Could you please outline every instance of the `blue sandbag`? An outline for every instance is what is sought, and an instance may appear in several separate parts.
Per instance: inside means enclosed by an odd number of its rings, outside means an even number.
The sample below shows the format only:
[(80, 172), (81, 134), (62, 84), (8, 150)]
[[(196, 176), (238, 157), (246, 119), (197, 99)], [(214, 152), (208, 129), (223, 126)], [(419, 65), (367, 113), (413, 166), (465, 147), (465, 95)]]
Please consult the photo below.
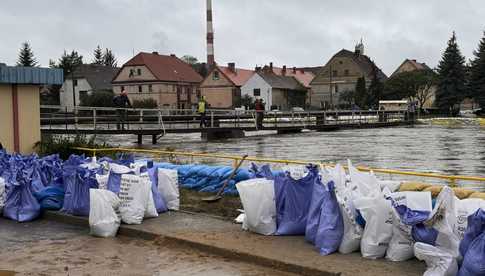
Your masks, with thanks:
[(308, 214), (307, 222), (305, 232), (305, 239), (312, 244), (315, 244), (315, 238), (318, 230), (324, 197), (326, 190), (321, 181), (315, 181), (314, 184), (313, 192)]
[(4, 208), (3, 215), (8, 218), (20, 222), (24, 222), (31, 221), (37, 218), (40, 214), (40, 206), (39, 204), (33, 195), (30, 184), (22, 180), (23, 181), (12, 183), (6, 183), (6, 199)]
[(470, 244), (468, 248), (464, 257), (462, 265), (459, 270), (458, 275), (461, 276), (481, 276), (485, 275), (485, 232), (483, 232), (473, 240)]
[(411, 235), (412, 237), (415, 242), (420, 242), (435, 246), (438, 235), (438, 231), (432, 227), (426, 227), (423, 223), (419, 223), (415, 225), (413, 225), (411, 231)]
[(168, 209), (165, 202), (164, 201), (160, 192), (158, 189), (158, 169), (157, 167), (153, 167), (149, 169), (148, 170), (148, 174), (150, 178), (151, 182), (151, 189), (155, 207), (158, 213), (162, 213), (168, 211)]
[(275, 190), (277, 214), (277, 230), (276, 235), (304, 235), (306, 227), (308, 212), (311, 203), (314, 181), (319, 177), (318, 168), (315, 166), (309, 166), (309, 173), (299, 180), (293, 179), (288, 172), (285, 177), (281, 177), (275, 178)]
[[(464, 234), (464, 238), (460, 243), (459, 249), (461, 256), (465, 256), (471, 244), (481, 233), (485, 232), (485, 212), (481, 208), (467, 218), (467, 228)], [(485, 258), (484, 260), (481, 261), (485, 261)]]
[(318, 248), (321, 255), (328, 255), (337, 251), (343, 238), (344, 229), (343, 219), (335, 193), (335, 183), (332, 181), (327, 184), (327, 188), (323, 194), (323, 203), (321, 207), (320, 219), (315, 239), (315, 246)]
[(95, 172), (79, 166), (65, 166), (63, 177), (65, 185), (65, 197), (63, 206), (61, 211), (72, 215), (87, 216), (89, 215), (90, 198), (89, 193), (89, 188), (99, 188), (95, 176)]
[(41, 210), (59, 210), (62, 208), (64, 200), (64, 195), (65, 195), (64, 191), (61, 187), (57, 186), (48, 186), (42, 190), (33, 194), (37, 200), (40, 204)]

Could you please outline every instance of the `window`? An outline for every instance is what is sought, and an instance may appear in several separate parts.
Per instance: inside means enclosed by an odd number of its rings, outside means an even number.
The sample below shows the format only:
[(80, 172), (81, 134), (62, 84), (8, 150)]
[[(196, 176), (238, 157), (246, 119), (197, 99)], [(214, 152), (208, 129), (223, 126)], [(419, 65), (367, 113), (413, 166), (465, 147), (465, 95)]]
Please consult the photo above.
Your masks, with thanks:
[(141, 93), (142, 91), (142, 87), (140, 84), (138, 87), (138, 92)]
[(347, 76), (349, 76), (349, 70), (347, 69), (344, 70), (344, 75)]
[(78, 80), (76, 79), (73, 80), (73, 85), (76, 86), (78, 86)]
[(253, 90), (253, 95), (254, 97), (261, 96), (261, 92), (259, 88)]
[(337, 77), (338, 75), (338, 71), (337, 70), (333, 70), (332, 75), (333, 77)]
[(121, 92), (125, 90), (125, 87), (123, 86), (122, 85), (120, 90)]
[(220, 76), (219, 77), (219, 72), (218, 71), (214, 71), (213, 74), (213, 80), (219, 80)]
[(130, 69), (129, 78), (130, 76), (130, 78), (134, 76), (134, 69)]
[(139, 67), (137, 70), (137, 75), (140, 76), (141, 74), (141, 70)]
[(150, 93), (153, 92), (153, 88), (151, 84), (148, 85), (148, 90)]
[(339, 61), (339, 64), (343, 64), (343, 61)]
[(339, 88), (338, 85), (335, 85), (335, 93), (338, 93), (339, 92)]

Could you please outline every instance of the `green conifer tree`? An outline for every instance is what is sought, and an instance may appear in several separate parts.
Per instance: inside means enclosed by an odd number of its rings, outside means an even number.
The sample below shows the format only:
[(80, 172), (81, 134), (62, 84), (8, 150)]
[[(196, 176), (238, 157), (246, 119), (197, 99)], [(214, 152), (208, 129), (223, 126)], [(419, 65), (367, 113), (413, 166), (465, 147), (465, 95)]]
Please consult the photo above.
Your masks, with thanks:
[(23, 42), (19, 52), (18, 62), (17, 60), (17, 66), (21, 66), (32, 67), (38, 66), (38, 63), (34, 56), (34, 54), (29, 43), (30, 42)]
[(103, 64), (106, 66), (117, 67), (117, 61), (114, 55), (110, 49), (106, 48), (106, 49), (103, 55)]
[(435, 105), (443, 112), (452, 115), (456, 115), (459, 111), (459, 105), (466, 93), (466, 85), (465, 87), (466, 80), (465, 59), (461, 53), (457, 44), (455, 32), (454, 31), (452, 36), (448, 42), (448, 46), (442, 55), (442, 59), (439, 63), (438, 68), (438, 88), (436, 92), (436, 98)]
[(471, 63), (470, 75), (469, 86), (471, 92), (471, 96), (475, 99), (475, 101), (479, 103), (482, 110), (485, 110), (485, 31), (484, 35), (479, 43), (478, 48), (474, 53), (474, 58)]
[(104, 63), (103, 52), (100, 46), (98, 45), (96, 49), (95, 49), (93, 53), (94, 57), (92, 64), (101, 65), (105, 64)]
[(357, 81), (355, 91), (355, 104), (361, 109), (366, 109), (367, 107), (368, 95), (366, 85), (365, 77), (361, 76)]

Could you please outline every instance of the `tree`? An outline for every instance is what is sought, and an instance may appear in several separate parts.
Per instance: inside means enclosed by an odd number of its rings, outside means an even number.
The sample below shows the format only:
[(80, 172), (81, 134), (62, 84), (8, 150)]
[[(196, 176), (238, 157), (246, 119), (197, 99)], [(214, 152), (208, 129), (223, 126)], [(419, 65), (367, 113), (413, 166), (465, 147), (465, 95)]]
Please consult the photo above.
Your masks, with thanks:
[(239, 101), (238, 106), (244, 106), (247, 110), (251, 110), (255, 108), (255, 99), (249, 95), (247, 94), (245, 95), (243, 95), (240, 99), (240, 103)]
[(365, 77), (362, 76), (357, 80), (354, 97), (355, 101), (355, 104), (361, 109), (366, 109), (367, 107), (368, 98), (368, 94), (366, 86), (366, 82)]
[(474, 53), (474, 58), (471, 62), (470, 74), (469, 81), (469, 86), (471, 94), (475, 101), (479, 103), (482, 110), (485, 110), (485, 31), (484, 35), (479, 43), (478, 48)]
[(438, 73), (439, 77), (438, 82), (438, 87), (436, 93), (436, 106), (443, 112), (449, 112), (453, 115), (456, 115), (459, 111), (459, 104), (464, 97), (466, 92), (465, 81), (466, 83), (465, 59), (462, 55), (457, 44), (455, 32), (454, 31), (452, 36), (448, 42), (447, 48), (442, 55), (442, 59), (439, 63), (438, 68)]
[(109, 90), (102, 90), (98, 91), (93, 92), (95, 93), (89, 94), (81, 94), (80, 97), (80, 105), (82, 106), (97, 107), (114, 107), (113, 99), (114, 95), (113, 91)]
[(105, 64), (104, 63), (103, 52), (100, 46), (98, 45), (96, 49), (95, 49), (93, 53), (94, 57), (92, 64), (101, 65)]
[(351, 108), (355, 101), (355, 92), (351, 90), (346, 90), (339, 95), (339, 102), (342, 102), (344, 107), (349, 107)]
[(189, 55), (185, 55), (181, 57), (181, 60), (191, 65), (193, 65), (199, 63), (197, 58), (193, 56)]
[(78, 54), (79, 53), (73, 50), (72, 51), (69, 55), (66, 50), (56, 64), (51, 59), (50, 63), (50, 67), (53, 68), (58, 68), (63, 69), (64, 74), (64, 78), (65, 78), (75, 70), (79, 66), (83, 64), (83, 56)]
[(437, 83), (437, 74), (431, 70), (414, 70), (416, 71), (403, 72), (391, 77), (385, 84), (383, 99), (395, 100), (406, 99), (418, 102), (418, 108), (423, 109), (425, 104), (433, 95), (434, 89)]
[(34, 56), (34, 54), (29, 43), (30, 42), (23, 42), (21, 46), (19, 53), (17, 64), (17, 66), (21, 66), (32, 67), (38, 66), (38, 63)]
[(372, 78), (367, 94), (367, 99), (366, 104), (368, 108), (377, 108), (379, 103), (379, 102), (382, 98), (384, 87), (378, 76), (378, 70), (376, 66), (374, 66)]
[(117, 67), (117, 61), (114, 55), (110, 49), (106, 48), (106, 49), (103, 55), (103, 64), (104, 66)]
[(204, 63), (199, 62), (197, 58), (193, 56), (189, 55), (185, 55), (181, 57), (181, 60), (185, 62), (190, 65), (191, 65), (192, 68), (203, 77), (205, 78), (206, 77), (208, 73), (206, 64)]

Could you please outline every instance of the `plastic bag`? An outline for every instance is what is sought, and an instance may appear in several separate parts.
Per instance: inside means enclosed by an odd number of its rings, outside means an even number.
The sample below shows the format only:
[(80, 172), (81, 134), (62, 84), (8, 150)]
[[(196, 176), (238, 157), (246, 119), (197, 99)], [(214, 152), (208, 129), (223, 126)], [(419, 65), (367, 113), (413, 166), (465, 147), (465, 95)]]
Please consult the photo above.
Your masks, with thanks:
[(79, 166), (64, 166), (63, 178), (65, 187), (65, 193), (63, 206), (61, 211), (72, 215), (81, 216), (88, 216), (89, 214), (90, 203), (89, 188), (98, 188), (97, 182), (95, 178), (95, 172)]
[(323, 187), (325, 190), (323, 194), (323, 201), (321, 208), (320, 218), (318, 228), (315, 239), (315, 246), (318, 248), (321, 255), (328, 255), (337, 251), (339, 248), (344, 232), (343, 221), (335, 193), (334, 181), (331, 181)]
[(177, 170), (158, 168), (158, 189), (168, 209), (173, 210), (179, 210), (180, 202), (179, 197), (178, 174)]
[(155, 207), (158, 213), (162, 213), (168, 211), (165, 201), (162, 196), (159, 190), (158, 189), (158, 168), (154, 167), (148, 169), (148, 174), (150, 179), (152, 196), (154, 201)]
[(141, 224), (143, 220), (146, 209), (148, 199), (148, 195), (146, 191), (145, 181), (141, 180), (139, 176), (127, 174), (122, 174), (121, 179), (119, 197), (121, 202), (120, 209), (121, 218), (124, 223), (131, 224)]
[(361, 253), (363, 257), (373, 259), (384, 257), (390, 241), (392, 237), (392, 217), (391, 202), (385, 199), (382, 194), (377, 194), (377, 196), (371, 197), (361, 197), (354, 200), (355, 207), (359, 210), (366, 222), (361, 242)]
[(140, 182), (143, 186), (144, 192), (147, 194), (146, 197), (147, 198), (146, 203), (145, 209), (144, 218), (151, 218), (158, 217), (158, 213), (155, 204), (152, 192), (152, 185), (148, 173), (142, 173), (140, 176)]
[(121, 176), (124, 174), (133, 174), (133, 172), (129, 167), (113, 163), (111, 163), (110, 166), (110, 170), (107, 185), (107, 189), (117, 194), (120, 192)]
[(55, 186), (49, 186), (45, 188), (38, 192), (34, 192), (34, 195), (37, 200), (40, 204), (41, 209), (44, 210), (59, 210), (62, 208), (64, 200), (64, 195), (65, 195), (64, 191), (61, 187)]
[[(311, 202), (313, 187), (315, 181), (319, 180), (318, 168), (314, 166), (309, 166), (309, 173), (301, 179), (297, 180), (293, 179), (288, 173), (283, 177), (275, 177), (275, 190), (277, 214), (277, 235), (304, 235), (305, 233), (309, 207)], [(278, 193), (282, 193), (279, 196)]]
[(464, 257), (462, 265), (459, 271), (459, 276), (478, 276), (485, 275), (485, 232), (482, 232), (479, 236), (474, 239), (469, 246)]
[(467, 218), (468, 226), (464, 234), (464, 238), (461, 240), (459, 248), (460, 255), (464, 257), (470, 245), (476, 237), (480, 235), (481, 233), (485, 232), (485, 211), (482, 209), (478, 209), (475, 213), (471, 215)]
[(335, 189), (338, 202), (344, 225), (344, 234), (338, 251), (343, 254), (348, 254), (358, 250), (360, 247), (361, 238), (363, 233), (363, 227), (357, 223), (356, 219), (357, 215), (357, 211), (353, 203), (353, 194), (351, 188), (351, 183), (347, 179), (345, 171), (341, 165), (337, 164), (334, 168), (326, 168), (329, 174), (335, 182)]
[(31, 221), (37, 218), (40, 214), (40, 206), (39, 204), (33, 195), (31, 185), (25, 182), (25, 179), (23, 179), (19, 182), (7, 184), (7, 190), (5, 204), (3, 211), (3, 215), (8, 218), (20, 222), (24, 222)]
[(265, 235), (271, 235), (275, 233), (276, 229), (276, 212), (274, 188), (274, 181), (261, 178), (254, 179), (243, 181), (236, 184), (236, 188), (239, 193), (242, 204), (244, 208), (244, 227), (253, 232)]
[(96, 179), (98, 184), (98, 188), (106, 190), (108, 186), (108, 184), (109, 174), (104, 175), (96, 174)]
[(393, 205), (392, 211), (393, 215), (393, 227), (392, 236), (386, 254), (386, 258), (392, 261), (404, 261), (414, 257), (414, 241), (411, 234), (412, 230), (412, 225), (426, 220), (431, 212), (432, 208), (431, 192), (397, 192), (389, 195)]
[(117, 196), (113, 192), (106, 190), (94, 189), (90, 189), (90, 198), (91, 206), (89, 216), (90, 234), (99, 237), (115, 237), (120, 225), (120, 217), (119, 210), (121, 202)]
[(5, 182), (4, 178), (0, 177), (0, 214), (3, 213), (3, 209), (5, 204), (6, 196)]
[(461, 200), (455, 197), (455, 218), (453, 226), (453, 231), (461, 241), (463, 239), (465, 231), (466, 231), (468, 222), (468, 217), (474, 214), (477, 210), (481, 208), (481, 209), (485, 210), (485, 200), (475, 198), (471, 199), (465, 199)]
[(455, 276), (458, 271), (458, 267), (456, 259), (451, 252), (447, 250), (427, 244), (418, 242), (414, 244), (414, 251), (416, 258), (420, 260), (425, 261), (428, 269), (424, 272), (423, 276)]
[(315, 181), (313, 189), (312, 197), (308, 213), (307, 222), (305, 232), (305, 239), (312, 244), (315, 244), (315, 239), (319, 228), (320, 220), (322, 209), (322, 205), (324, 204), (325, 194), (327, 192), (324, 186), (321, 181)]

